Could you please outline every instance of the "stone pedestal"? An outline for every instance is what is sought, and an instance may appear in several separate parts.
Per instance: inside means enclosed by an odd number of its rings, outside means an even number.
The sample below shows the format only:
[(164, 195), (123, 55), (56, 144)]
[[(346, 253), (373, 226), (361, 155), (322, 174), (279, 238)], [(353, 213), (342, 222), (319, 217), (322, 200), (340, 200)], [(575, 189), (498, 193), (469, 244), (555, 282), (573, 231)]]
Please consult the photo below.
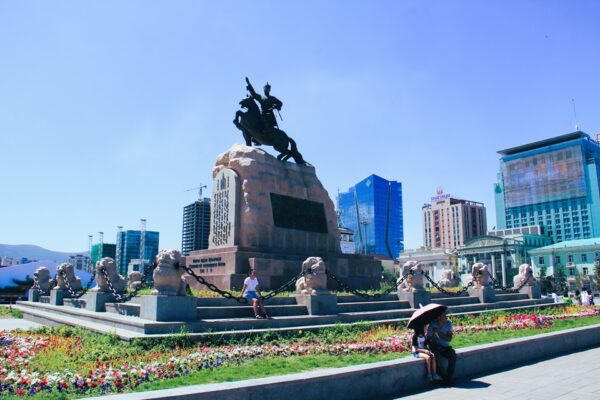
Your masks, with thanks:
[(81, 297), (85, 302), (85, 309), (90, 311), (101, 312), (105, 312), (105, 303), (114, 302), (116, 301), (112, 293), (97, 291), (88, 291)]
[[(211, 283), (225, 290), (240, 290), (250, 268), (256, 269), (261, 289), (272, 290), (278, 288), (298, 273), (304, 260), (312, 256), (322, 257), (329, 270), (353, 289), (378, 289), (382, 270), (381, 263), (370, 256), (342, 253), (336, 213), (330, 197), (318, 178), (314, 166), (281, 161), (259, 149), (242, 145), (234, 145), (226, 152), (218, 156), (213, 173), (209, 246), (207, 250), (193, 251), (186, 258), (186, 265)], [(336, 282), (329, 280), (328, 289), (336, 289)], [(192, 287), (199, 287), (196, 281), (187, 279)]]
[(52, 289), (50, 292), (50, 303), (48, 304), (55, 305), (64, 305), (63, 300), (63, 299), (71, 297), (69, 292), (67, 291), (69, 290), (57, 289)]
[(496, 301), (495, 294), (495, 289), (492, 287), (485, 287), (483, 286), (479, 288), (471, 287), (467, 290), (470, 297), (477, 297), (481, 303), (493, 303)]
[(526, 285), (522, 287), (519, 291), (519, 293), (526, 294), (527, 294), (530, 299), (537, 299), (541, 298), (541, 291), (539, 285), (540, 284), (535, 283), (532, 285)]
[(40, 292), (37, 290), (33, 289), (29, 289), (28, 292), (28, 301), (31, 302), (39, 302), (40, 298)]
[(296, 294), (296, 300), (299, 305), (306, 305), (309, 315), (334, 315), (338, 314), (337, 296), (329, 294), (314, 295), (304, 294)]
[(183, 321), (193, 321), (198, 319), (197, 302), (196, 298), (189, 296), (174, 296), (152, 295), (141, 296), (140, 301), (140, 318), (149, 320), (170, 322)]
[(426, 290), (422, 289), (423, 290), (417, 290), (406, 292), (408, 291), (398, 291), (398, 299), (401, 301), (408, 301), (411, 307), (417, 309), (430, 303), (431, 301), (431, 297), (430, 293)]

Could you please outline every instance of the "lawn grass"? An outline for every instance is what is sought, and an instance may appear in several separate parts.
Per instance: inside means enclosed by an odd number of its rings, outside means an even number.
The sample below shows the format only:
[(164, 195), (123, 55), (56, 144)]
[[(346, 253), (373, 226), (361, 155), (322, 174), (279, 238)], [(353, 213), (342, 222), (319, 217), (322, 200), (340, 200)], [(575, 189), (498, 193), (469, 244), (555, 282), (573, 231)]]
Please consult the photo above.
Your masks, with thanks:
[(0, 305), (0, 318), (17, 318), (19, 319), (23, 317), (23, 312), (17, 309), (16, 309), (9, 305), (5, 306), (6, 305), (2, 305), (1, 307)]
[[(193, 371), (188, 375), (176, 378), (144, 383), (136, 388), (135, 392), (170, 388), (198, 384), (227, 382), (271, 376), (289, 374), (325, 368), (335, 368), (401, 358), (409, 356), (409, 352), (366, 354), (360, 353), (337, 355), (322, 354), (299, 356), (258, 358), (245, 361), (238, 365), (231, 364), (210, 370)], [(31, 366), (37, 370), (50, 372), (64, 369), (66, 365), (72, 370), (84, 370), (92, 365), (98, 359), (110, 362), (132, 360), (156, 353), (158, 358), (169, 349), (186, 350), (180, 347), (185, 341), (180, 338), (175, 338), (171, 341), (151, 344), (138, 342), (127, 345), (119, 342), (117, 338), (109, 335), (99, 335), (72, 328), (62, 328), (51, 332), (57, 332), (64, 342), (60, 347), (46, 350), (33, 359)], [(277, 332), (268, 332), (256, 338), (236, 339), (237, 344), (247, 344), (301, 342), (309, 342), (317, 338), (321, 341), (333, 343), (342, 339), (346, 341), (355, 340), (367, 334), (374, 340), (389, 336), (403, 329), (403, 324), (386, 326), (362, 326), (356, 327), (342, 326), (324, 329), (318, 333), (298, 331), (288, 337)], [(592, 325), (600, 324), (600, 316), (554, 320), (551, 327), (540, 329), (501, 330), (457, 333), (453, 340), (453, 347), (459, 348), (492, 343), (504, 340)], [(51, 394), (36, 394), (35, 399), (48, 400), (82, 398), (72, 393), (67, 394), (53, 393)], [(1, 396), (8, 399), (21, 398), (16, 396)], [(76, 348), (85, 348), (85, 355), (80, 351)]]
[[(282, 375), (326, 368), (336, 368), (396, 359), (409, 356), (410, 352), (400, 353), (368, 354), (330, 355), (316, 355), (297, 357), (277, 357), (266, 359), (257, 359), (246, 362), (238, 366), (227, 366), (215, 370), (194, 372), (187, 376), (169, 380), (150, 382), (140, 385), (135, 391), (141, 391), (165, 389), (189, 385), (235, 381), (265, 377), (275, 375)], [(462, 348), (477, 345), (487, 344), (504, 340), (530, 336), (591, 325), (600, 324), (600, 316), (570, 320), (555, 320), (553, 327), (545, 329), (527, 329), (511, 331), (494, 331), (457, 334), (453, 342), (454, 348)]]

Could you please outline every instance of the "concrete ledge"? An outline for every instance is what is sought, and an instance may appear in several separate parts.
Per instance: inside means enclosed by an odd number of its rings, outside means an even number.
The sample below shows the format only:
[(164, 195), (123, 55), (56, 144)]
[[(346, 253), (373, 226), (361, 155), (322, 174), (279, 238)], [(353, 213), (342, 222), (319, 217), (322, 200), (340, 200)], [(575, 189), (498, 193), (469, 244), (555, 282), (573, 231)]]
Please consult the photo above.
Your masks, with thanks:
[[(424, 361), (408, 357), (402, 359), (342, 368), (332, 368), (302, 373), (226, 383), (188, 386), (172, 389), (97, 397), (92, 398), (99, 400), (136, 400), (149, 399), (172, 400), (245, 399), (278, 400), (284, 397), (299, 397), (314, 400), (383, 398), (397, 396), (426, 387)], [(587, 348), (600, 346), (600, 324), (586, 327), (516, 339), (457, 350), (457, 359), (456, 378), (480, 375), (484, 373)]]

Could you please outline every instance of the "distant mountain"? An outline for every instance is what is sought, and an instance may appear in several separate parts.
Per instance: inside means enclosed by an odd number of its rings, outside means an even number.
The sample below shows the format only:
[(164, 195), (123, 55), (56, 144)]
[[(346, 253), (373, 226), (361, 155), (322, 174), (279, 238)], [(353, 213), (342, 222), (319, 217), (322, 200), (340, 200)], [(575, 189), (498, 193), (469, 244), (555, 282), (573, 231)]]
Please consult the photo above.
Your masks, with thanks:
[(59, 252), (48, 250), (36, 245), (14, 245), (0, 244), (0, 258), (7, 256), (19, 260), (24, 257), (28, 258), (30, 260), (46, 260), (56, 262), (62, 262), (68, 260), (69, 256), (77, 254), (88, 254), (88, 252)]

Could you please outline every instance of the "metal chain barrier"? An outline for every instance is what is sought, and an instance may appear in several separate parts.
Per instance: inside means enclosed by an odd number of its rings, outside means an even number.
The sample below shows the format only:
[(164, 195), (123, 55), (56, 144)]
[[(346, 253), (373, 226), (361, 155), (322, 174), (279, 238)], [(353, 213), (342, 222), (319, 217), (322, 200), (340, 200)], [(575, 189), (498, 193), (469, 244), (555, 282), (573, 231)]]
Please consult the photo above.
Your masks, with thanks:
[(133, 293), (122, 294), (118, 293), (114, 287), (108, 275), (108, 273), (103, 266), (100, 270), (107, 282), (108, 287), (110, 291), (115, 299), (115, 302), (119, 303), (126, 302), (137, 296), (139, 291), (145, 286), (146, 277), (144, 274), (142, 277), (142, 284), (136, 287)]
[(241, 304), (248, 304), (248, 299), (243, 297), (239, 297), (235, 294), (229, 291), (225, 291), (220, 289), (213, 284), (207, 281), (201, 276), (196, 274), (191, 268), (186, 266), (182, 266), (188, 274), (194, 278), (197, 282), (205, 286), (210, 290), (216, 293), (225, 298), (232, 299), (236, 301)]
[(455, 292), (446, 290), (440, 286), (439, 285), (438, 283), (431, 279), (431, 278), (427, 272), (425, 274), (426, 279), (431, 283), (433, 287), (440, 291), (442, 293), (451, 296), (461, 296), (468, 291), (468, 288), (474, 285), (475, 281), (474, 280), (468, 283), (467, 286), (463, 287), (460, 291)]
[(39, 282), (37, 274), (34, 274), (32, 289), (37, 292), (38, 292), (40, 296), (43, 295), (47, 295), (49, 291), (43, 291), (39, 285)]
[(310, 271), (301, 271), (301, 272), (292, 278), (290, 280), (280, 287), (270, 292), (266, 295), (261, 295), (260, 297), (261, 301), (263, 301), (271, 298), (282, 292), (289, 290), (290, 288), (295, 289), (296, 280), (310, 273)]
[(342, 281), (334, 274), (328, 270), (326, 270), (327, 276), (334, 280), (338, 285), (340, 287), (344, 290), (349, 292), (355, 295), (365, 298), (380, 298), (393, 292), (397, 290), (397, 288), (407, 277), (412, 272), (409, 272), (403, 276), (400, 282), (395, 282), (393, 286), (380, 293), (371, 294), (354, 289), (350, 288), (346, 283)]
[(70, 285), (70, 283), (66, 276), (66, 275), (65, 271), (61, 271), (60, 273), (64, 281), (71, 298), (76, 299), (80, 298), (81, 297), (90, 289), (93, 282), (95, 278), (95, 270), (94, 273), (86, 285), (80, 292), (76, 292)]
[(527, 279), (524, 280), (524, 281), (519, 287), (515, 288), (511, 288), (504, 286), (500, 285), (502, 284), (492, 276), (491, 275), (491, 279), (493, 283), (494, 287), (494, 288), (503, 290), (504, 291), (510, 293), (518, 293), (527, 283)]

